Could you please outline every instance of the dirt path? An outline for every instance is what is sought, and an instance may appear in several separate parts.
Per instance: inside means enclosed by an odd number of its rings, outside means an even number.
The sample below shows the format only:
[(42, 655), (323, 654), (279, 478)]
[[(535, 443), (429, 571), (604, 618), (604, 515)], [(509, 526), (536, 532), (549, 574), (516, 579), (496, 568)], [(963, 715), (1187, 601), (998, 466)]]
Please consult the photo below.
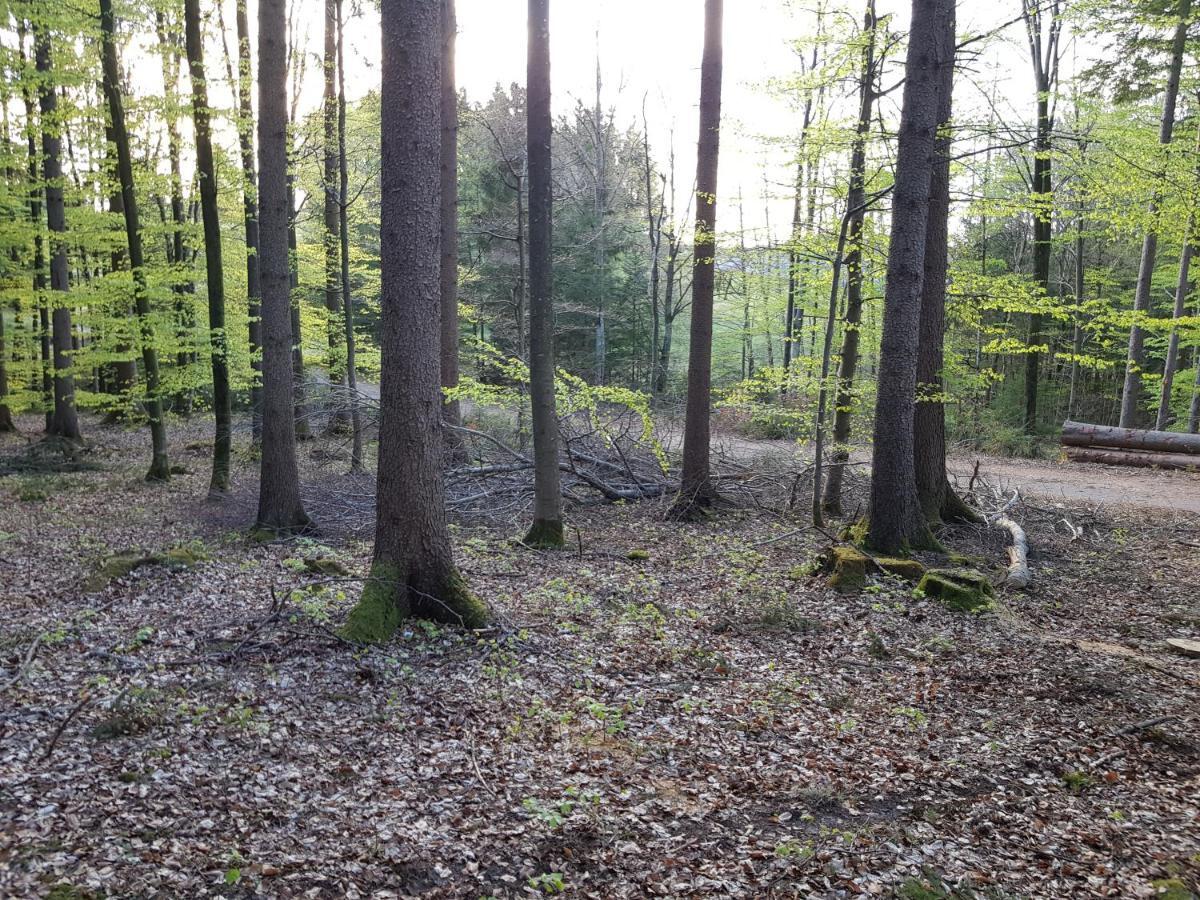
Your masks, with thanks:
[(1183, 472), (1111, 467), (1101, 465), (1004, 458), (966, 456), (949, 459), (949, 470), (961, 478), (969, 478), (979, 458), (981, 476), (1006, 488), (1021, 490), (1024, 494), (1053, 499), (1109, 505), (1126, 505), (1200, 514), (1200, 475)]

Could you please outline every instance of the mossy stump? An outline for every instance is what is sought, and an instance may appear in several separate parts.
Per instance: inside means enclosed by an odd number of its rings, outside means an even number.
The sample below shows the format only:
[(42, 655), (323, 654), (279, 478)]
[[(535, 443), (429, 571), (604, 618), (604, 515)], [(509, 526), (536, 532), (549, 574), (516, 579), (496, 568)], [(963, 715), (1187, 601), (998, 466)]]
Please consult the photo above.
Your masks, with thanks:
[(394, 566), (383, 563), (375, 563), (358, 602), (351, 611), (340, 633), (343, 638), (356, 643), (375, 644), (387, 642), (405, 621), (415, 618), (474, 629), (488, 625), (490, 615), (486, 605), (469, 588), (457, 571), (450, 572), (434, 596), (431, 590), (419, 590), (400, 577), (400, 571)]
[(133, 552), (128, 552), (116, 554), (103, 560), (92, 575), (88, 577), (83, 586), (86, 592), (95, 593), (102, 590), (110, 583), (126, 576), (138, 569), (148, 566), (161, 566), (171, 571), (180, 571), (191, 568), (209, 558), (202, 548), (194, 544), (183, 544), (149, 555)]
[(992, 608), (995, 591), (985, 575), (971, 569), (934, 569), (926, 572), (917, 586), (926, 596), (937, 599), (950, 609), (965, 612), (981, 612)]
[(827, 585), (842, 594), (850, 594), (860, 592), (866, 586), (866, 578), (872, 562), (865, 554), (851, 546), (843, 545), (831, 547), (818, 559), (818, 572), (827, 575)]
[(899, 557), (878, 557), (873, 560), (874, 567), (881, 571), (898, 577), (915, 584), (919, 582), (926, 573), (926, 568), (922, 563), (914, 559)]

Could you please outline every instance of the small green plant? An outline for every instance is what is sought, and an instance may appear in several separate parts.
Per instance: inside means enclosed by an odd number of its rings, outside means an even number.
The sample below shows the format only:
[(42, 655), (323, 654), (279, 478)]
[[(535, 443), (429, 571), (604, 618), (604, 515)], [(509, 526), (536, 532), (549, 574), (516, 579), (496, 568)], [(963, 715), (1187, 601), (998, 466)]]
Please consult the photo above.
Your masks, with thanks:
[(1078, 794), (1082, 793), (1094, 784), (1094, 779), (1086, 773), (1080, 770), (1070, 770), (1063, 774), (1062, 779), (1068, 790), (1073, 793)]
[(548, 872), (529, 878), (528, 883), (530, 887), (547, 895), (564, 893), (566, 885), (563, 873), (557, 872)]
[(892, 710), (893, 714), (907, 719), (913, 728), (917, 729), (927, 724), (927, 716), (919, 709), (912, 707), (898, 707)]
[(580, 701), (588, 715), (599, 724), (603, 725), (605, 732), (610, 735), (615, 735), (625, 731), (627, 727), (624, 717), (625, 710), (615, 706), (608, 705), (599, 700), (585, 699)]
[(778, 843), (774, 849), (775, 857), (782, 859), (793, 859), (801, 862), (810, 859), (814, 854), (814, 849), (811, 842), (803, 842), (792, 839)]

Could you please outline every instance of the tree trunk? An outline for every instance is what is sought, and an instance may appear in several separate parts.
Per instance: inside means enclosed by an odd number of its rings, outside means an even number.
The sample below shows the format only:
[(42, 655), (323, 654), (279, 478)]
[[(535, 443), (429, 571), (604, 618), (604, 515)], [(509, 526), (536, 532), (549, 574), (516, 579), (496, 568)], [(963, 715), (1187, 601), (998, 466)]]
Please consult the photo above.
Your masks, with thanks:
[[(1156, 260), (1158, 243), (1157, 225), (1161, 200), (1161, 187), (1165, 173), (1161, 168), (1166, 163), (1160, 163), (1160, 170), (1157, 174), (1154, 192), (1149, 205), (1149, 226), (1144, 238), (1134, 301), (1134, 322), (1130, 330), (1127, 365), (1121, 399), (1120, 426), (1130, 428), (1138, 422), (1142, 390), (1141, 374), (1144, 363), (1144, 336), (1139, 318), (1150, 311), (1152, 282)], [(1171, 61), (1163, 104), (1159, 143), (1161, 147), (1167, 147), (1172, 141), (1183, 60), (1187, 46), (1192, 0), (1179, 0), (1178, 9), (1179, 21), (1174, 35)]]
[(263, 340), (261, 319), (260, 234), (258, 199), (255, 194), (256, 181), (253, 137), (255, 128), (251, 89), (254, 82), (250, 48), (250, 40), (246, 0), (236, 0), (236, 30), (238, 42), (238, 66), (237, 81), (238, 103), (237, 126), (242, 167), (244, 172), (243, 189), (243, 204), (247, 260), (246, 264), (250, 355), (252, 372), (251, 389), (252, 440), (261, 441), (264, 393), (262, 382), (263, 364), (261, 358)]
[[(1191, 286), (1191, 265), (1200, 243), (1200, 237), (1197, 233), (1197, 217), (1195, 205), (1200, 198), (1200, 192), (1193, 192), (1193, 205), (1185, 228), (1177, 281), (1173, 317), (1176, 322), (1186, 316), (1186, 305)], [(1171, 419), (1171, 405), (1174, 377), (1178, 366), (1180, 335), (1177, 327), (1173, 324), (1170, 334), (1158, 411), (1155, 428), (1161, 431), (1169, 426)], [(1200, 187), (1200, 165), (1196, 169), (1194, 186)], [(1200, 131), (1198, 131), (1196, 147), (1200, 155)]]
[(61, 156), (61, 141), (57, 124), (57, 94), (52, 83), (52, 68), (49, 29), (44, 23), (38, 23), (35, 33), (36, 68), (40, 76), (39, 99), (42, 128), (42, 155), (47, 225), (50, 235), (50, 284), (53, 362), (53, 412), (49, 433), (70, 441), (81, 441), (81, 435), (75, 404), (75, 388), (71, 362), (73, 330), (69, 302), (69, 266)]
[(4, 307), (0, 305), (0, 433), (9, 433), (17, 430), (12, 415), (11, 410), (7, 402), (8, 394), (7, 359), (8, 350), (5, 336)]
[(555, 399), (554, 328), (552, 241), (553, 202), (549, 0), (528, 0), (529, 38), (527, 68), (527, 126), (529, 194), (530, 341), (530, 383), (535, 471), (535, 501), (534, 520), (524, 542), (535, 547), (557, 547), (563, 544), (561, 485), (558, 461), (558, 425)]
[(351, 427), (347, 398), (344, 347), (344, 328), (340, 290), (340, 222), (337, 205), (339, 176), (338, 167), (338, 109), (336, 85), (337, 67), (337, 23), (336, 0), (325, 0), (323, 75), (324, 79), (323, 122), (323, 165), (322, 188), (325, 264), (325, 284), (324, 297), (327, 314), (327, 336), (329, 360), (328, 375), (332, 395), (327, 431), (344, 432)]
[(716, 216), (723, 60), (723, 0), (705, 0), (705, 34), (701, 73), (700, 122), (697, 157), (695, 238), (686, 417), (684, 433), (683, 464), (680, 492), (670, 511), (671, 518), (685, 519), (710, 506), (717, 497), (710, 475), (711, 374), (716, 237)]
[(944, 347), (946, 290), (947, 286), (952, 137), (950, 133), (956, 45), (954, 0), (942, 0), (938, 80), (938, 128), (931, 177), (922, 287), (920, 332), (917, 366), (917, 400), (914, 412), (914, 459), (918, 498), (927, 521), (932, 525), (948, 521), (978, 521), (978, 516), (963, 503), (950, 485), (946, 470)]
[(1149, 468), (1157, 468), (1177, 470), (1200, 470), (1200, 455), (1151, 451), (1138, 451), (1125, 449), (1090, 447), (1068, 447), (1066, 453), (1070, 461)]
[(856, 401), (853, 385), (858, 363), (863, 303), (863, 283), (864, 230), (866, 219), (866, 154), (875, 98), (877, 21), (874, 0), (868, 0), (864, 20), (864, 43), (860, 65), (859, 112), (851, 154), (850, 177), (847, 207), (851, 215), (848, 234), (849, 248), (846, 259), (847, 284), (845, 325), (839, 362), (834, 424), (832, 435), (834, 451), (824, 492), (823, 509), (831, 515), (842, 515), (841, 497), (844, 472), (850, 457), (849, 447)]
[(382, 377), (375, 549), (370, 578), (343, 631), (350, 640), (385, 641), (405, 618), (416, 616), (478, 628), (488, 620), (487, 610), (471, 593), (455, 567), (445, 515), (442, 464), (439, 346), (440, 328), (440, 76), (441, 4), (432, 0), (383, 0), (381, 5), (382, 57), (381, 281), (381, 323)]
[[(455, 0), (442, 0), (441, 170), (442, 212), (441, 237), (441, 338), (440, 348), (441, 384), (444, 389), (456, 389), (459, 381), (458, 247), (458, 97), (455, 78), (455, 59), (457, 26)], [(465, 459), (465, 446), (458, 432), (447, 429), (444, 435), (446, 446), (453, 458)], [(448, 425), (459, 426), (462, 422), (460, 404), (457, 399), (447, 399), (443, 405), (443, 419)]]
[(103, 86), (107, 99), (111, 130), (117, 154), (117, 171), (123, 208), (129, 260), (133, 282), (134, 301), (146, 386), (145, 406), (152, 440), (152, 458), (146, 481), (168, 481), (170, 476), (157, 349), (146, 276), (142, 237), (129, 141), (119, 83), (119, 64), (115, 40), (115, 27), (112, 0), (99, 0), (101, 18)]
[(203, 224), (215, 424), (213, 464), (209, 495), (214, 498), (228, 493), (230, 486), (230, 464), (232, 441), (232, 415), (229, 385), (227, 337), (225, 327), (225, 292), (216, 176), (211, 139), (209, 106), (203, 55), (199, 0), (185, 0), (185, 41), (192, 86), (192, 99), (196, 146), (196, 164)]
[(890, 554), (934, 544), (917, 496), (913, 442), (922, 287), (932, 169), (937, 130), (939, 99), (938, 82), (942, 64), (947, 64), (938, 19), (944, 12), (943, 0), (913, 0), (892, 206), (892, 220), (874, 432), (874, 446), (867, 545)]
[(1122, 449), (1180, 453), (1200, 453), (1200, 436), (1166, 431), (1152, 431), (1095, 425), (1068, 421), (1063, 424), (1061, 440), (1063, 445), (1075, 447), (1110, 447)]
[(287, 178), (288, 236), (288, 251), (289, 269), (291, 356), (293, 387), (293, 416), (297, 440), (309, 440), (312, 436), (307, 403), (300, 309), (296, 222), (296, 212), (294, 183), (295, 179), (292, 161), (291, 130), (289, 129), (289, 168)]
[(306, 529), (310, 523), (300, 498), (295, 442), (292, 387), (289, 256), (287, 247), (289, 215), (288, 192), (287, 40), (286, 36), (287, 0), (258, 0), (259, 97), (258, 146), (258, 192), (260, 224), (263, 363), (263, 401), (260, 487), (256, 527), (274, 534), (292, 534)]
[(346, 115), (343, 5), (341, 0), (336, 0), (338, 88), (338, 117), (337, 121), (339, 185), (338, 194), (338, 228), (340, 239), (340, 285), (343, 302), (342, 316), (345, 340), (347, 397), (349, 408), (352, 435), (351, 472), (361, 472), (363, 464), (363, 436), (357, 385), (353, 300), (350, 289), (348, 210), (349, 203), (348, 184), (348, 162), (346, 150)]

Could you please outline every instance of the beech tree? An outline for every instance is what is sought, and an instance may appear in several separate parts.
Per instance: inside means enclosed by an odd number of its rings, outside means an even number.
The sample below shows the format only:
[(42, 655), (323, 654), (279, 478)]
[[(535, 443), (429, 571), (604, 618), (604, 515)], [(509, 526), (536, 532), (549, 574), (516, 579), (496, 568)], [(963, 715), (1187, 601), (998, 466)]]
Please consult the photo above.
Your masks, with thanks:
[(169, 481), (170, 475), (155, 330), (152, 324), (138, 203), (134, 182), (132, 158), (120, 86), (120, 69), (115, 37), (116, 32), (112, 0), (99, 0), (101, 34), (102, 88), (107, 100), (110, 128), (117, 155), (117, 175), (123, 210), (129, 261), (133, 284), (133, 296), (146, 385), (145, 409), (149, 420), (152, 448), (152, 459), (146, 479), (150, 481)]
[(700, 123), (697, 160), (695, 237), (686, 418), (684, 432), (683, 463), (680, 491), (670, 511), (670, 517), (680, 519), (689, 518), (711, 505), (717, 495), (710, 476), (710, 437), (713, 310), (716, 248), (716, 206), (721, 113), (723, 0), (706, 0), (704, 49), (701, 67)]
[(42, 163), (46, 217), (49, 236), (51, 342), (53, 353), (53, 412), (47, 429), (50, 434), (69, 441), (82, 440), (75, 403), (75, 382), (72, 365), (73, 333), (70, 299), (70, 267), (63, 185), (61, 122), (58, 117), (58, 98), (54, 82), (49, 27), (39, 20), (34, 26), (35, 63), (39, 78), (39, 101), (42, 149)]
[(370, 576), (343, 632), (348, 639), (369, 642), (386, 640), (410, 615), (477, 628), (489, 619), (486, 607), (471, 592), (454, 564), (445, 510), (442, 465), (440, 375), (441, 91), (442, 0), (383, 0), (381, 7), (382, 54), (381, 243), (382, 369), (375, 544)]
[(551, 161), (552, 144), (549, 0), (528, 0), (529, 34), (527, 69), (527, 130), (529, 191), (530, 383), (534, 451), (535, 493), (534, 519), (524, 542), (535, 547), (557, 547), (564, 543), (558, 449), (558, 424), (555, 395), (555, 377), (552, 236), (553, 207)]
[(918, 499), (913, 444), (918, 351), (931, 179), (938, 123), (940, 66), (948, 64), (938, 18), (945, 16), (944, 0), (913, 0), (892, 205), (892, 220), (876, 408), (867, 545), (881, 552), (893, 553), (934, 544)]
[[(1152, 284), (1158, 249), (1159, 207), (1162, 201), (1161, 187), (1165, 173), (1165, 162), (1157, 162), (1158, 176), (1149, 204), (1149, 224), (1144, 237), (1133, 306), (1134, 319), (1130, 328), (1126, 369), (1121, 399), (1120, 427), (1133, 428), (1138, 424), (1142, 394), (1142, 371), (1144, 364), (1144, 335), (1141, 318), (1150, 309)], [(1164, 149), (1172, 143), (1184, 55), (1187, 48), (1188, 31), (1191, 25), (1192, 0), (1178, 0), (1176, 10), (1177, 22), (1173, 39), (1166, 86), (1164, 93), (1159, 138), (1159, 143)]]
[(262, 250), (261, 281), (262, 292), (263, 388), (262, 443), (257, 527), (277, 534), (303, 531), (310, 523), (300, 498), (293, 415), (288, 227), (289, 217), (287, 174), (288, 145), (287, 82), (287, 0), (258, 0), (258, 70), (259, 116), (258, 124), (260, 245)]
[(215, 498), (228, 493), (230, 486), (230, 461), (232, 445), (232, 411), (229, 380), (228, 343), (225, 327), (225, 292), (216, 175), (211, 137), (210, 114), (204, 59), (199, 0), (184, 0), (185, 42), (192, 87), (192, 101), (196, 148), (196, 164), (204, 238), (215, 428), (213, 463), (209, 494)]

